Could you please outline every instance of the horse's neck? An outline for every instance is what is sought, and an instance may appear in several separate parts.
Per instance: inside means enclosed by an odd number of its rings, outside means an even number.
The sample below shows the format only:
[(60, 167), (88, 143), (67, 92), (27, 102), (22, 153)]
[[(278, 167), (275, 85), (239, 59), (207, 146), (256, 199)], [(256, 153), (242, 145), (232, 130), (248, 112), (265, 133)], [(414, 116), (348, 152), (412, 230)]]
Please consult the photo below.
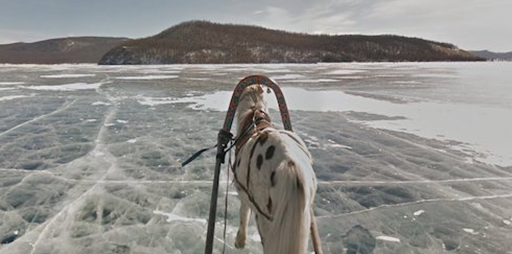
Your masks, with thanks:
[(264, 112), (267, 113), (268, 111), (266, 103), (264, 100), (259, 100), (255, 101), (254, 99), (243, 99), (238, 106), (237, 119), (238, 125), (237, 132), (237, 136), (241, 135), (245, 130), (249, 124), (252, 124), (252, 120), (255, 111), (259, 110)]
[(249, 109), (244, 110), (243, 112), (239, 112), (238, 115), (237, 124), (238, 122), (237, 132), (237, 136), (243, 135), (242, 134), (248, 126), (248, 125), (252, 124), (252, 119), (254, 114), (254, 110), (253, 110), (249, 108)]

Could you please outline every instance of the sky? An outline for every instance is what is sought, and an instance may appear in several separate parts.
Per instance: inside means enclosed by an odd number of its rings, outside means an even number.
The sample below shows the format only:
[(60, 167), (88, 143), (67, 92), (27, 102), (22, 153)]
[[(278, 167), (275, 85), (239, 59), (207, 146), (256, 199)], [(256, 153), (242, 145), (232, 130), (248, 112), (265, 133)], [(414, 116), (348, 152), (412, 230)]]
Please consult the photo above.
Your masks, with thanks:
[(150, 36), (181, 22), (192, 20), (206, 20), (223, 23), (248, 24), (295, 32), (334, 34), (393, 34), (427, 39), (455, 44), (462, 49), (473, 50), (486, 49), (501, 52), (512, 51), (512, 0), (99, 0), (98, 0), (0, 0), (0, 43), (31, 42), (46, 39), (71, 36), (108, 36), (138, 38)]

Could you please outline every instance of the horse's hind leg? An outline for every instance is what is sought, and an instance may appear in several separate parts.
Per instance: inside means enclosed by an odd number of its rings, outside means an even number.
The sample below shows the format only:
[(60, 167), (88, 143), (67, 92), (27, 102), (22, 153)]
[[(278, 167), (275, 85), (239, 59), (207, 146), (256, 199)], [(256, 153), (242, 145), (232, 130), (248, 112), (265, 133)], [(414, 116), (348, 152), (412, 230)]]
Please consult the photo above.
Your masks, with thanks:
[(248, 225), (250, 216), (250, 210), (249, 206), (241, 202), (240, 213), (240, 223), (238, 232), (236, 238), (235, 247), (239, 249), (245, 247), (245, 245), (247, 230)]

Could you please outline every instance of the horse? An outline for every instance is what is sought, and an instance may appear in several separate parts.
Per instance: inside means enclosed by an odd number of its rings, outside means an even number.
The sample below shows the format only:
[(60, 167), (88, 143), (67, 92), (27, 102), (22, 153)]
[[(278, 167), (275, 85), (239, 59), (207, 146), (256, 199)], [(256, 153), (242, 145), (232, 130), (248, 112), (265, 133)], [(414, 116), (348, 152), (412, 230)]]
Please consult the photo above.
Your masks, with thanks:
[(241, 203), (239, 228), (236, 236), (235, 247), (239, 249), (244, 248), (251, 211), (255, 214), (255, 219), (265, 254), (303, 254), (307, 252), (310, 228), (312, 233), (314, 246), (317, 253), (321, 253), (320, 244), (312, 207), (317, 186), (317, 182), (312, 164), (312, 157), (303, 140), (296, 134), (290, 131), (277, 129), (273, 127), (269, 116), (267, 104), (264, 98), (264, 91), (261, 85), (250, 85), (242, 91), (237, 110), (237, 127), (235, 160), (232, 169), (234, 177), (234, 183)]

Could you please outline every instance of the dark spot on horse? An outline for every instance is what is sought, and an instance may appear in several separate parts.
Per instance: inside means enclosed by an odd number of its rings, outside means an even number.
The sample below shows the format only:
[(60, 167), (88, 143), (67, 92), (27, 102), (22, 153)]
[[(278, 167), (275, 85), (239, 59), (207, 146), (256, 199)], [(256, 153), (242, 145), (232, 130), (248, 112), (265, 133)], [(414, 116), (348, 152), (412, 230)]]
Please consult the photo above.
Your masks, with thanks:
[(267, 204), (267, 208), (270, 213), (272, 212), (272, 198), (271, 200), (270, 196)]
[(239, 158), (236, 164), (237, 164), (237, 167), (239, 167), (241, 163), (241, 158)]
[(295, 163), (293, 161), (289, 160), (288, 163), (289, 168), (290, 167), (294, 167), (295, 165)]
[(274, 170), (271, 174), (270, 178), (271, 182), (271, 186), (274, 187), (276, 183), (276, 179), (275, 178), (276, 173)]
[(265, 154), (265, 159), (268, 160), (272, 158), (274, 154), (275, 150), (275, 147), (276, 146), (272, 145), (268, 147)]
[(261, 168), (263, 161), (263, 157), (260, 153), (257, 158), (257, 162), (256, 167), (257, 165), (258, 170), (261, 170)]

